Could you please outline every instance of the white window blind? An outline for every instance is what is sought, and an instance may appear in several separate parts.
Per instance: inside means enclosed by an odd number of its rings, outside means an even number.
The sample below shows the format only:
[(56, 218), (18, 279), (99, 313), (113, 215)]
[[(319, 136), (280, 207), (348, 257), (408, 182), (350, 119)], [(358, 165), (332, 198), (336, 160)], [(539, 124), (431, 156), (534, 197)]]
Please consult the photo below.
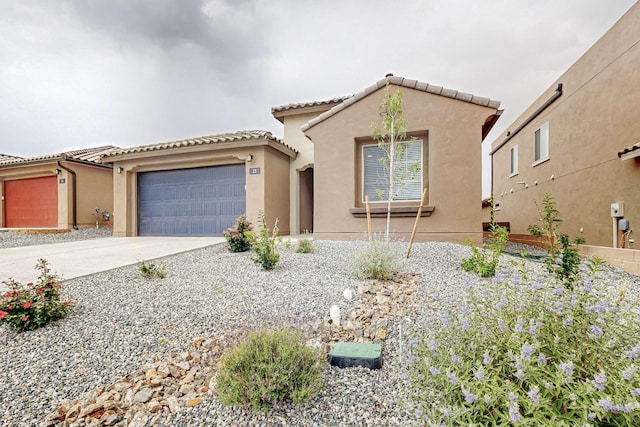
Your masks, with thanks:
[[(401, 159), (396, 158), (394, 189), (394, 195), (393, 200), (402, 201), (420, 200), (423, 186), (422, 179), (423, 140), (400, 143), (404, 149), (404, 153)], [(380, 160), (386, 158), (385, 151), (377, 145), (366, 145), (362, 147), (363, 169), (363, 203), (366, 195), (370, 201), (384, 201), (388, 200), (389, 178), (389, 171)], [(418, 171), (410, 173), (411, 165), (418, 165)], [(381, 197), (377, 194), (381, 191)]]
[(535, 131), (535, 146), (534, 161), (542, 160), (548, 158), (549, 154), (549, 126), (548, 122), (543, 124), (539, 129)]

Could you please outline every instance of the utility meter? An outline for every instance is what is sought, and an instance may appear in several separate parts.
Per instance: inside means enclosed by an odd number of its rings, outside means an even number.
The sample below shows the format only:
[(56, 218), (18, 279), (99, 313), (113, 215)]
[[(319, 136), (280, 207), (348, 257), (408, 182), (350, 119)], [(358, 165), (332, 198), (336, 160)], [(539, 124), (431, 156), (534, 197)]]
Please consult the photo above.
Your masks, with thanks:
[(623, 217), (624, 215), (624, 203), (611, 203), (611, 217)]

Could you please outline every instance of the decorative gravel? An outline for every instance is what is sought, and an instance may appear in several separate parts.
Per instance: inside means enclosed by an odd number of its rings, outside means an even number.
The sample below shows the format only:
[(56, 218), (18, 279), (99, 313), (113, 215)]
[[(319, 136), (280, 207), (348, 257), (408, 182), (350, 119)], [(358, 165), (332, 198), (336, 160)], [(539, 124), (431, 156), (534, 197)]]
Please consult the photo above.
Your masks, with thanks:
[[(281, 261), (273, 271), (265, 272), (251, 261), (251, 253), (230, 254), (220, 245), (177, 255), (154, 261), (166, 265), (167, 277), (159, 280), (143, 279), (135, 265), (64, 282), (65, 295), (78, 302), (67, 318), (35, 331), (17, 334), (5, 327), (0, 329), (0, 425), (22, 426), (37, 425), (65, 399), (76, 399), (86, 392), (115, 382), (142, 365), (170, 352), (181, 351), (189, 347), (194, 338), (217, 335), (234, 328), (248, 318), (278, 318), (283, 315), (305, 319), (325, 317), (331, 304), (337, 304), (345, 311), (351, 303), (342, 298), (344, 288), (357, 289), (358, 282), (347, 275), (347, 260), (360, 243), (315, 241), (313, 254), (298, 254), (281, 247)], [(373, 371), (363, 368), (341, 369), (325, 366), (325, 387), (315, 399), (304, 405), (284, 404), (265, 413), (224, 406), (214, 400), (207, 400), (199, 405), (168, 416), (159, 423), (164, 426), (193, 426), (208, 425), (251, 426), (283, 425), (300, 426), (405, 426), (414, 422), (404, 402), (403, 382), (398, 377), (399, 355), (398, 325), (391, 326), (384, 344), (382, 369)], [(429, 242), (414, 245), (406, 270), (424, 275), (417, 296), (429, 304), (427, 295), (435, 292), (444, 296), (455, 296), (469, 282), (482, 287), (483, 280), (460, 270), (461, 259), (470, 255), (468, 247), (449, 243)]]
[(98, 238), (108, 237), (112, 236), (112, 228), (85, 228), (87, 229), (70, 230), (69, 232), (57, 233), (28, 234), (13, 232), (5, 230), (0, 230), (0, 248), (4, 248), (28, 246), (83, 240)]

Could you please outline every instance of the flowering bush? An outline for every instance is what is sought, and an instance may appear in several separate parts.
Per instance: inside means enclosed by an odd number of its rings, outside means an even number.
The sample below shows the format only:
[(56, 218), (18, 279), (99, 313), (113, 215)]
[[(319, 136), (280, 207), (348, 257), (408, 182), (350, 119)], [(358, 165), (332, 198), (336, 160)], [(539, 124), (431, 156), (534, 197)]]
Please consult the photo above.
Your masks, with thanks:
[(296, 403), (306, 402), (315, 396), (317, 392), (322, 386), (322, 366), (319, 352), (313, 348), (305, 346), (299, 333), (291, 329), (263, 330), (252, 333), (244, 340), (226, 352), (221, 359), (221, 367), (216, 377), (216, 387), (220, 401), (228, 405), (252, 405), (253, 410), (265, 410), (272, 404), (289, 399)]
[(226, 247), (228, 248), (230, 252), (246, 252), (251, 248), (252, 234), (252, 226), (245, 216), (241, 216), (236, 219), (236, 223), (233, 228), (227, 228), (223, 233), (223, 235), (227, 241)]
[(589, 261), (582, 264), (572, 290), (566, 288), (561, 278), (546, 271), (535, 274), (523, 264), (509, 273), (500, 273), (480, 292), (469, 287), (465, 296), (457, 301), (441, 301), (442, 307), (420, 321), (413, 327), (407, 347), (402, 375), (407, 383), (414, 402), (413, 411), (420, 421), (432, 425), (501, 425), (505, 424), (548, 425), (640, 425), (640, 319), (625, 298), (624, 287), (618, 295), (609, 290), (598, 261)]
[(71, 305), (68, 300), (61, 300), (61, 286), (58, 282), (59, 278), (56, 274), (51, 272), (47, 260), (39, 259), (35, 268), (40, 271), (37, 284), (29, 283), (25, 286), (12, 279), (2, 282), (11, 289), (0, 300), (0, 324), (5, 323), (19, 332), (29, 331), (45, 325), (51, 321), (65, 317)]

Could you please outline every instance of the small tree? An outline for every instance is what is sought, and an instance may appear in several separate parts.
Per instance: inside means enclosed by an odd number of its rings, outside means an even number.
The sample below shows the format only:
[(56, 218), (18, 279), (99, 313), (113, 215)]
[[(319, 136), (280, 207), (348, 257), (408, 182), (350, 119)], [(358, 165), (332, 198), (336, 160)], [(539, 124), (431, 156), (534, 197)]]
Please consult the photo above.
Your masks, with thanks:
[(374, 122), (371, 127), (373, 139), (378, 143), (378, 147), (384, 152), (384, 156), (379, 159), (386, 172), (383, 182), (387, 185), (385, 189), (376, 189), (379, 199), (383, 199), (386, 192), (387, 210), (387, 215), (385, 237), (388, 241), (390, 230), (391, 204), (397, 194), (398, 189), (403, 186), (420, 171), (420, 163), (416, 162), (409, 164), (405, 161), (407, 146), (410, 142), (405, 142), (407, 123), (403, 116), (402, 92), (398, 90), (392, 94), (388, 82), (384, 94), (384, 99), (381, 105), (382, 113), (382, 129)]

